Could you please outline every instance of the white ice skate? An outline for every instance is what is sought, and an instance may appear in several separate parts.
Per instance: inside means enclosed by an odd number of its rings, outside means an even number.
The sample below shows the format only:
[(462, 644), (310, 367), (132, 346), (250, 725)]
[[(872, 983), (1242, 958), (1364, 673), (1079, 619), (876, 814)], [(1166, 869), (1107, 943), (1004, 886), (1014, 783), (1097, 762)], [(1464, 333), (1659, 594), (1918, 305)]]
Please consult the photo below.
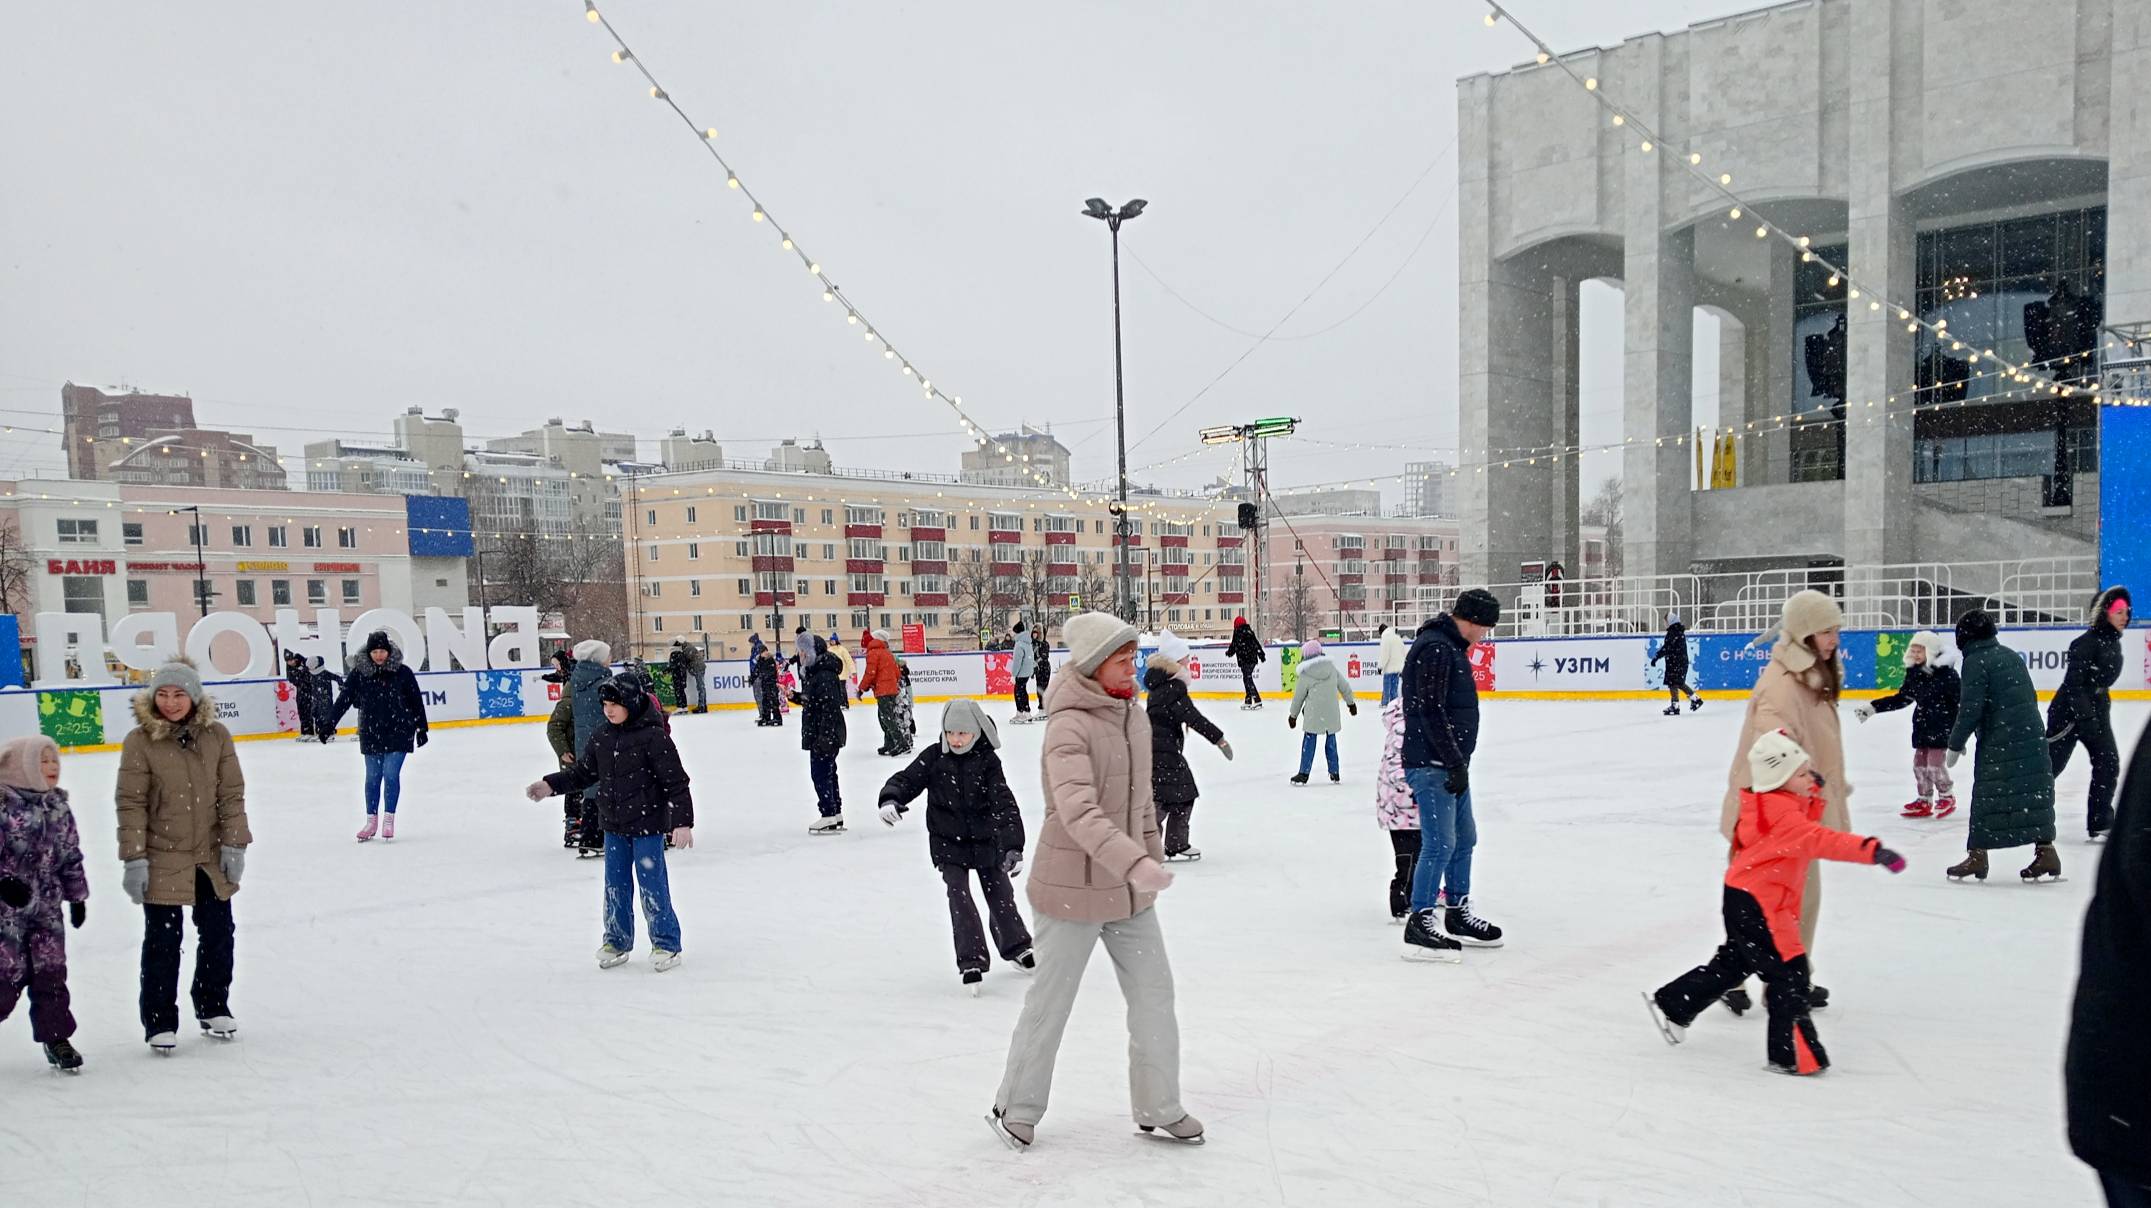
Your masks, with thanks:
[(657, 948), (652, 948), (651, 955), (653, 970), (658, 973), (670, 971), (679, 965), (681, 958), (680, 953)]
[(147, 1038), (147, 1043), (153, 1054), (163, 1057), (170, 1057), (176, 1049), (177, 1037), (175, 1032), (166, 1031), (154, 1034)]
[(201, 1031), (209, 1037), (222, 1041), (232, 1041), (237, 1039), (238, 1024), (234, 1018), (226, 1014), (199, 1019)]
[(611, 969), (624, 964), (632, 957), (630, 952), (621, 950), (607, 943), (598, 950), (597, 958), (600, 969)]
[(1650, 992), (1644, 991), (1642, 995), (1648, 1013), (1661, 1035), (1669, 1045), (1678, 1046), (1684, 1039), (1686, 1028), (1672, 1022), (1666, 1018)]

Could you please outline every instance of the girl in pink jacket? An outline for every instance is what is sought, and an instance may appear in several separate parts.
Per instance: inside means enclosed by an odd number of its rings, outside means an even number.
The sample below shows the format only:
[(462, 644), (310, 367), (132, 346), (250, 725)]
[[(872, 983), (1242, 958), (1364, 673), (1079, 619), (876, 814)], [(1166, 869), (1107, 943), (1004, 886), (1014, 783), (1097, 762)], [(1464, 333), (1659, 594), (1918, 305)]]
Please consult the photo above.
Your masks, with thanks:
[(1396, 867), (1389, 888), (1389, 908), (1393, 923), (1402, 924), (1409, 913), (1411, 884), (1419, 854), (1421, 834), (1418, 808), (1406, 781), (1401, 760), (1404, 734), (1404, 708), (1401, 696), (1394, 697), (1380, 709), (1385, 736), (1376, 784), (1377, 823), (1389, 833)]

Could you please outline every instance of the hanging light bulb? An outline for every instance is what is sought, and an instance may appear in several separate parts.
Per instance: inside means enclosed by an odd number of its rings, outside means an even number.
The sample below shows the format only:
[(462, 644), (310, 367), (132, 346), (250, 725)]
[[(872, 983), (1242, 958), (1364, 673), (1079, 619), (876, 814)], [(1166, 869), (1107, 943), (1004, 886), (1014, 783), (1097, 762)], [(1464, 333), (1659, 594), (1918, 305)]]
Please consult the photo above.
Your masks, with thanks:
[(611, 55), (611, 60), (616, 64), (624, 63), (632, 57), (631, 53), (624, 48), (614, 50)]
[(1691, 152), (1688, 158), (1690, 165), (1699, 165), (1701, 161), (1701, 154), (1696, 152)]
[(1542, 50), (1536, 54), (1536, 62), (1541, 65), (1545, 64), (1549, 61), (1550, 56), (1547, 52)]
[(718, 136), (717, 131), (713, 128), (705, 128), (703, 131), (703, 136), (705, 140), (715, 140)]
[(811, 275), (819, 276), (821, 270), (818, 262), (809, 262), (808, 269)]
[(1729, 218), (1733, 220), (1738, 220), (1741, 216), (1742, 210), (1737, 206), (1730, 208), (1729, 214)]
[(1584, 85), (1587, 91), (1596, 91), (1598, 87), (1598, 80), (1594, 77), (1589, 77), (1584, 81)]
[(784, 236), (781, 241), (781, 245), (784, 250), (792, 250), (794, 246), (792, 239), (788, 236)]
[(1755, 235), (1759, 240), (1768, 236), (1768, 230), (1766, 226), (1758, 226), (1755, 231)]
[(834, 301), (835, 296), (833, 292), (825, 289), (823, 296), (824, 303)]
[(1643, 153), (1650, 153), (1653, 149), (1653, 143), (1647, 139), (1641, 142), (1640, 149)]
[(1611, 119), (1611, 124), (1617, 127), (1625, 125), (1626, 120), (1624, 115), (1617, 113)]
[(1483, 18), (1484, 24), (1488, 27), (1493, 27), (1497, 22), (1497, 14), (1493, 12), (1489, 12)]
[(766, 215), (758, 206), (752, 213), (752, 221), (760, 222), (765, 220)]

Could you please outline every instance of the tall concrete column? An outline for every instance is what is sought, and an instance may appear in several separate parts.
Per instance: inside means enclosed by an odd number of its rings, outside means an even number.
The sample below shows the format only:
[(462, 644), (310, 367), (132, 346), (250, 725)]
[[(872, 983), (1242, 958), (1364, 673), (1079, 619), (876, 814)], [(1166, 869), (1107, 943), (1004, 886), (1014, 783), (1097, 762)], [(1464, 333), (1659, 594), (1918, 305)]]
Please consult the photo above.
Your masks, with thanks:
[(2151, 10), (2140, 4), (2115, 4), (2112, 19), (2105, 322), (2112, 324), (2151, 322)]
[[(1580, 443), (1580, 344), (1579, 279), (1555, 278), (1550, 284), (1552, 354), (1550, 361), (1554, 430), (1552, 443), (1566, 450)], [(1555, 460), (1551, 471), (1552, 489), (1549, 501), (1549, 556), (1562, 562), (1571, 577), (1581, 574), (1580, 523), (1581, 456), (1562, 456)]]
[[(1916, 398), (1907, 392), (1894, 404), (1888, 400), (1912, 372), (1912, 336), (1887, 303), (1912, 304), (1915, 292), (1915, 229), (1907, 208), (1899, 199), (1893, 181), (1893, 144), (1917, 129), (1919, 99), (1917, 25), (1900, 27), (1892, 4), (1851, 5), (1848, 189), (1849, 272), (1862, 288), (1861, 298), (1847, 298), (1845, 519), (1842, 550), (1848, 569), (1909, 562), (1913, 559), (1912, 426)], [(1857, 573), (1848, 573), (1848, 593), (1857, 594)]]
[[(1633, 147), (1623, 151), (1624, 232), (1622, 280), (1624, 304), (1623, 482), (1624, 574), (1633, 575), (1686, 573), (1692, 562), (1692, 340), (1696, 294), (1693, 228), (1666, 229), (1689, 180), (1666, 147), (1645, 153)], [(1669, 63), (1666, 39), (1654, 35), (1634, 40), (1621, 82), (1628, 107), (1662, 131), (1683, 129), (1687, 123), (1685, 98), (1672, 85), (1686, 78), (1685, 52)]]
[(1790, 406), (1793, 387), (1794, 269), (1796, 253), (1790, 246), (1772, 240), (1770, 267), (1764, 279), (1757, 322), (1750, 324), (1747, 336), (1748, 391), (1743, 424), (1752, 423), (1753, 428), (1744, 428), (1741, 457), (1743, 486), (1779, 484), (1790, 482), (1790, 439), (1780, 425)]

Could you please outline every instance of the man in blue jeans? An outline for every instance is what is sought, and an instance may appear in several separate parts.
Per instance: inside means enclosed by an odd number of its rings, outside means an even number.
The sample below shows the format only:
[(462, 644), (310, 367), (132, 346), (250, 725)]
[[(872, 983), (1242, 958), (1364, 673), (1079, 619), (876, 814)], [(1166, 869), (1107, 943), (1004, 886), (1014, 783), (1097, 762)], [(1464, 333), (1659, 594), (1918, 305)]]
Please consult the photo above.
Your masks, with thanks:
[(1412, 882), (1411, 911), (1405, 930), (1405, 959), (1460, 963), (1464, 946), (1497, 947), (1502, 944), (1502, 929), (1475, 917), (1469, 907), (1471, 861), (1477, 838), (1469, 781), (1469, 764), (1475, 750), (1479, 724), (1478, 698), (1468, 651), (1491, 633), (1499, 618), (1499, 601), (1488, 591), (1476, 587), (1462, 593), (1451, 612), (1438, 616), (1419, 627), (1402, 672), (1405, 729), (1401, 763), (1421, 819), (1421, 847)]

